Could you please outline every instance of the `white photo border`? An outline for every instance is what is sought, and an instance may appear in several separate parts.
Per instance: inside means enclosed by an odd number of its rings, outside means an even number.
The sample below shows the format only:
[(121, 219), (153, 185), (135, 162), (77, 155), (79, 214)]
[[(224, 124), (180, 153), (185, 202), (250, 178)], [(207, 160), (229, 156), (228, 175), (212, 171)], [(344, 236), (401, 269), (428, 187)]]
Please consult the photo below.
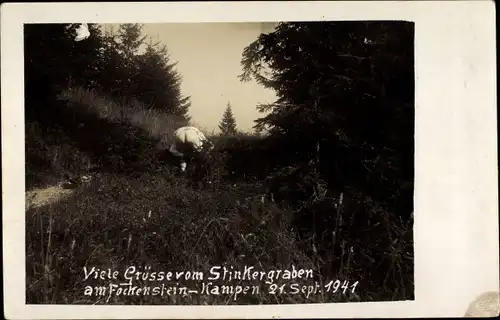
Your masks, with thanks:
[[(236, 2), (225, 2), (23, 3), (3, 3), (1, 7), (1, 62), (2, 142), (4, 301), (6, 319), (16, 319), (173, 318), (307, 318), (422, 317), (463, 316), (470, 302), (485, 291), (499, 291), (498, 198), (497, 171), (495, 6), (493, 1), (310, 1)], [(244, 22), (315, 21), (321, 20), (402, 20), (415, 22), (415, 212), (415, 301), (284, 305), (236, 306), (115, 306), (25, 305), (25, 181), (24, 128), (23, 23), (67, 23), (74, 22), (103, 23)]]

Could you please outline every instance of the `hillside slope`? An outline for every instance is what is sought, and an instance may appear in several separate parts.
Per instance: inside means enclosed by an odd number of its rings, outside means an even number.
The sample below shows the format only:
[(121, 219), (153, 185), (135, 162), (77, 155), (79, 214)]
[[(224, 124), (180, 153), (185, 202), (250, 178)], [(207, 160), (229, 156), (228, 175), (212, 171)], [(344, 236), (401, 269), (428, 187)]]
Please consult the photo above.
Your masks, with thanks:
[[(396, 219), (367, 197), (346, 190), (340, 195), (324, 193), (306, 201), (294, 203), (292, 190), (275, 203), (269, 200), (269, 187), (264, 180), (244, 175), (231, 177), (228, 156), (235, 160), (238, 151), (226, 152), (236, 140), (221, 139), (207, 167), (181, 175), (157, 147), (160, 137), (151, 133), (162, 131), (147, 125), (147, 115), (126, 117), (119, 122), (97, 111), (102, 110), (103, 104), (84, 103), (81, 95), (69, 94), (64, 101), (60, 101), (61, 119), (26, 119), (27, 191), (54, 186), (68, 177), (92, 176), (91, 180), (78, 186), (60, 200), (28, 208), (26, 212), (26, 303), (205, 304), (238, 304), (394, 300), (412, 299), (413, 295), (413, 280), (406, 275), (413, 272), (412, 225)], [(237, 295), (229, 294), (115, 295), (97, 294), (103, 287), (120, 281), (84, 278), (90, 268), (123, 272), (130, 267), (148, 271), (204, 272), (206, 278), (212, 266), (225, 266), (243, 271), (245, 266), (265, 270), (312, 270), (313, 278), (276, 281), (274, 285), (257, 280), (250, 282), (235, 280), (228, 283), (235, 286), (259, 285), (258, 292)], [(172, 281), (168, 285), (202, 289), (204, 281)], [(292, 284), (326, 288), (320, 293), (294, 292)], [(133, 283), (138, 287), (159, 285), (158, 281), (138, 278)], [(289, 286), (280, 294), (272, 292), (284, 284)], [(301, 186), (306, 185), (308, 180), (298, 177)], [(311, 178), (313, 187), (320, 182)]]

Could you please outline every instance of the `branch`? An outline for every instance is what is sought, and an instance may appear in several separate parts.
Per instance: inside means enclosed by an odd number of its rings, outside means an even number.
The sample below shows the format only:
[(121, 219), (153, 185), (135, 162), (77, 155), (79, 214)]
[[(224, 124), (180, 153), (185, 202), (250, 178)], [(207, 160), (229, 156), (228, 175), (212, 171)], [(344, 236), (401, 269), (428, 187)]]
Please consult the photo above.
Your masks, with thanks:
[(338, 57), (346, 57), (353, 58), (361, 60), (366, 59), (375, 59), (372, 57), (365, 57), (349, 54), (337, 54)]

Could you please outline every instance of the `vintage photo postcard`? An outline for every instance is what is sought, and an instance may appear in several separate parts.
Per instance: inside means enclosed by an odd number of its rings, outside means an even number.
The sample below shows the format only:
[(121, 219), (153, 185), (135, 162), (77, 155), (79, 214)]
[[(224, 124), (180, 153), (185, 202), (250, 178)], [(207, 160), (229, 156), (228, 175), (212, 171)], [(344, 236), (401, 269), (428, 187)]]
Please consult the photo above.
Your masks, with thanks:
[(282, 2), (75, 3), (6, 3), (1, 8), (3, 242), (5, 315), (6, 319), (277, 318), (453, 317), (498, 315), (499, 267), (498, 233), (495, 30), (494, 3), (490, 1)]

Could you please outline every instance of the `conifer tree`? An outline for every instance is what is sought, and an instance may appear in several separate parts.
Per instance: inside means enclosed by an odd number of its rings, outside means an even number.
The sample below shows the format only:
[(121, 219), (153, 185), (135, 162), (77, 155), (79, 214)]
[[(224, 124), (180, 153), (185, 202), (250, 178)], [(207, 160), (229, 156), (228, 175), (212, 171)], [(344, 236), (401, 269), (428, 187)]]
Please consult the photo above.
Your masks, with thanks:
[(228, 103), (224, 113), (221, 121), (219, 125), (219, 129), (220, 129), (223, 135), (233, 135), (237, 133), (236, 125), (236, 121), (234, 117), (230, 103)]
[(390, 198), (393, 203), (406, 201), (404, 212), (412, 212), (412, 195), (404, 197), (393, 195), (402, 193), (402, 186), (413, 181), (414, 161), (414, 24), (410, 22), (374, 22), (279, 23), (274, 31), (262, 34), (244, 49), (242, 59), (243, 73), (239, 76), (242, 81), (255, 80), (266, 88), (274, 90), (277, 96), (275, 102), (257, 105), (257, 109), (265, 114), (255, 121), (257, 130), (266, 130), (276, 143), (277, 147), (286, 145), (287, 154), (281, 157), (287, 161), (306, 162), (319, 156), (323, 165), (322, 173), (329, 178), (332, 185), (346, 185), (359, 187), (364, 193), (373, 193), (378, 200)]

